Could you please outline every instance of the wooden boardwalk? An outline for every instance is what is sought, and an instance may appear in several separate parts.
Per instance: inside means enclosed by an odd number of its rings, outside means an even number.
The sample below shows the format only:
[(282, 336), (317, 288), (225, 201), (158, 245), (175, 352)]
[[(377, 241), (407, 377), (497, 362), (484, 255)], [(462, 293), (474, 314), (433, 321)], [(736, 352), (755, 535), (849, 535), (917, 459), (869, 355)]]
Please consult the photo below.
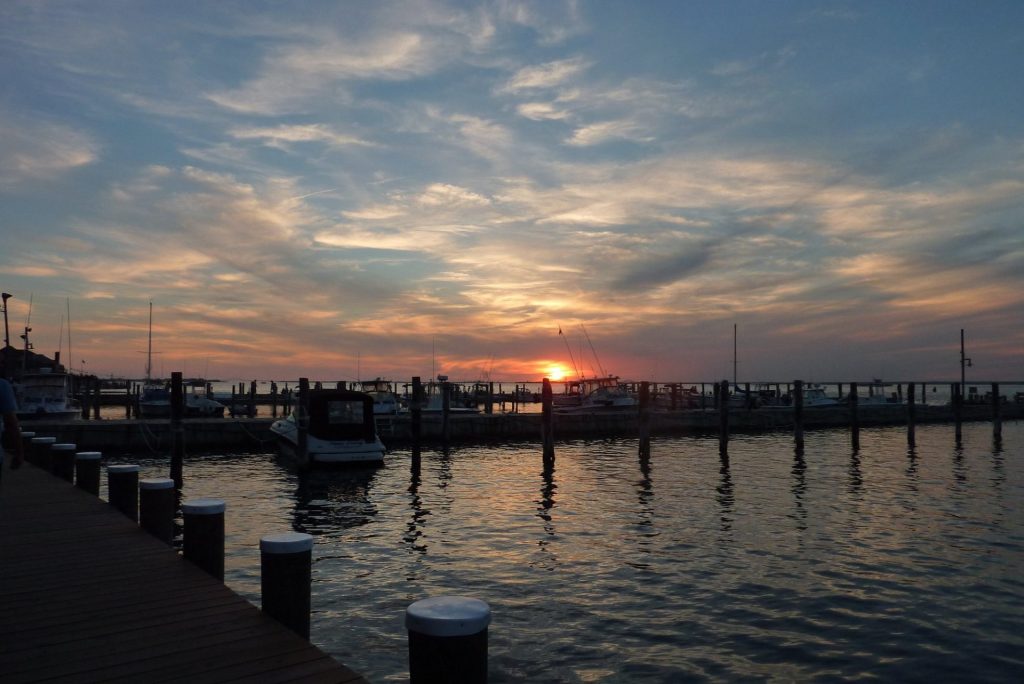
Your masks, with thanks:
[(271, 618), (151, 536), (106, 503), (28, 464), (16, 472), (4, 469), (0, 490), (0, 680), (7, 684), (48, 681), (71, 682), (361, 682), (365, 680)]

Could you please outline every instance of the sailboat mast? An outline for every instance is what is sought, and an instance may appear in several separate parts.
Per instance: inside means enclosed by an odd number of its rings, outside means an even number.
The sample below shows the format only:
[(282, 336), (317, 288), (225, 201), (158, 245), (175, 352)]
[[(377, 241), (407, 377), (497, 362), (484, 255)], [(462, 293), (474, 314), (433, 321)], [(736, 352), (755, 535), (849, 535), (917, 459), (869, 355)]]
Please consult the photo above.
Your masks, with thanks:
[(152, 300), (149, 303), (149, 330), (148, 337), (147, 358), (145, 374), (146, 385), (150, 383), (152, 368), (151, 364), (152, 350)]
[[(67, 314), (67, 323), (68, 349), (68, 358), (66, 366), (69, 374), (73, 372), (74, 363), (73, 359), (72, 348), (71, 319), (70, 312), (70, 299), (69, 296), (66, 300)], [(83, 375), (84, 373), (84, 365), (83, 367)]]

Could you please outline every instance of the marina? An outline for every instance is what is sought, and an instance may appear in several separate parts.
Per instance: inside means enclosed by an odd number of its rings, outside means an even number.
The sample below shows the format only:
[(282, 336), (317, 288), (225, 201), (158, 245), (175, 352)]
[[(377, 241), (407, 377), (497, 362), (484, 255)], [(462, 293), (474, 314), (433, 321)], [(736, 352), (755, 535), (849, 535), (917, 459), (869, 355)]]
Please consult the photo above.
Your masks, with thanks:
[[(1024, 422), (1010, 420), (997, 441), (986, 422), (966, 423), (959, 441), (950, 424), (921, 425), (911, 448), (901, 427), (864, 428), (859, 449), (851, 448), (846, 429), (809, 430), (803, 450), (795, 449), (789, 433), (736, 435), (723, 455), (714, 434), (655, 438), (648, 456), (638, 456), (636, 437), (558, 441), (554, 458), (545, 462), (536, 441), (391, 451), (383, 467), (303, 472), (269, 452), (192, 454), (184, 460), (183, 497), (217, 497), (226, 500), (225, 584), (254, 603), (259, 601), (257, 541), (267, 529), (292, 529), (314, 535), (311, 642), (372, 681), (404, 681), (408, 674), (402, 612), (412, 600), (452, 591), (486, 600), (495, 612), (490, 634), (490, 680), (587, 682), (770, 679), (840, 679), (1017, 681), (1023, 673), (1021, 615), (1024, 518), (1018, 504), (1024, 494)], [(105, 455), (105, 466), (137, 463), (142, 477), (166, 476), (167, 455)], [(18, 473), (5, 473), (4, 488), (16, 484)]]

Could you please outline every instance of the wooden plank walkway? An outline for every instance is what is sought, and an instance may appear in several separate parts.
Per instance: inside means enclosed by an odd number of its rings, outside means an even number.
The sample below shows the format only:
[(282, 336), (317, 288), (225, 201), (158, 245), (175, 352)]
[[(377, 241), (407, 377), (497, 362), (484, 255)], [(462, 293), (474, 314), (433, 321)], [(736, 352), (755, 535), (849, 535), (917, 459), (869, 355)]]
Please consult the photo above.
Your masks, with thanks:
[(6, 684), (49, 681), (72, 682), (365, 682), (363, 678), (277, 622), (144, 531), (106, 503), (28, 464), (16, 472), (5, 468), (0, 486), (0, 679)]

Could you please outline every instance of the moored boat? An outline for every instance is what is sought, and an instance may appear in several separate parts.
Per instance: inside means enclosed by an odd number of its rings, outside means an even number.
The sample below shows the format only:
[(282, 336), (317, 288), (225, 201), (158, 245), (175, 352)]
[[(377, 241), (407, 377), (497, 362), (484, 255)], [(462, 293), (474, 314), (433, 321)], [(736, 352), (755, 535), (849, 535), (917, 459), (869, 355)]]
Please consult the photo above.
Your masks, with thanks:
[(16, 386), (16, 390), (18, 405), (17, 416), (19, 420), (73, 420), (81, 413), (78, 403), (71, 397), (70, 378), (65, 372), (53, 372), (45, 368), (38, 371), (22, 375)]
[(283, 454), (297, 459), (301, 463), (316, 464), (379, 464), (383, 462), (386, 449), (376, 432), (372, 397), (366, 393), (347, 390), (324, 389), (309, 391), (309, 410), (305, 439), (305, 454), (302, 450), (299, 420), (294, 412), (287, 417), (273, 422), (270, 429), (274, 435)]

